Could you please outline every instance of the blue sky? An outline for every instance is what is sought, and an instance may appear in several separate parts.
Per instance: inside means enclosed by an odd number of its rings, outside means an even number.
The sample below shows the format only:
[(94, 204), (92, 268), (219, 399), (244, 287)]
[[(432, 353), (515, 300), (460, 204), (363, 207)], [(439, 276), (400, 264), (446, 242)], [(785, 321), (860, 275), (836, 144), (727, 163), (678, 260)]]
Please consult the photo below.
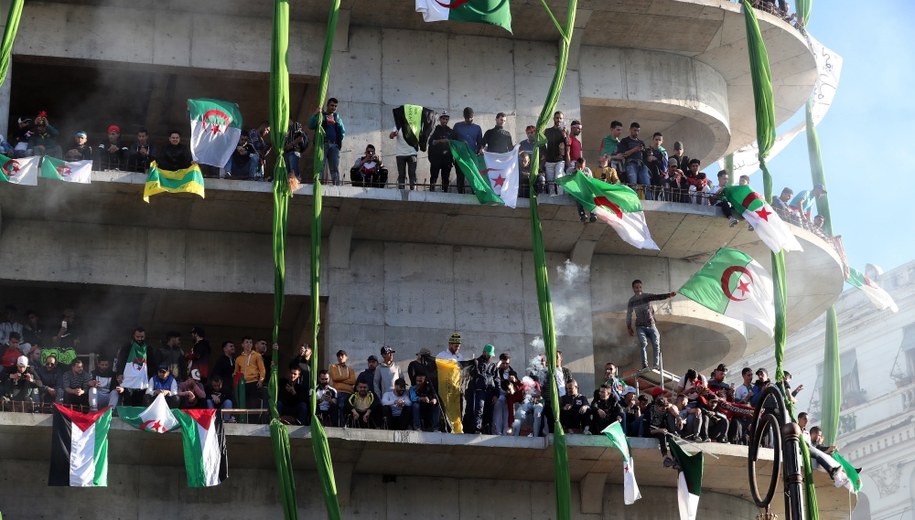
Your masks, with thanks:
[[(915, 37), (911, 32), (915, 25), (915, 3), (910, 0), (891, 0), (875, 3), (852, 2), (847, 0), (814, 1), (809, 31), (814, 37), (844, 58), (843, 69), (834, 104), (818, 128), (835, 234), (842, 235), (849, 263), (862, 271), (866, 263), (875, 263), (887, 270), (915, 259), (915, 220), (904, 210), (915, 203), (915, 182), (906, 182), (915, 176)], [(769, 162), (776, 194), (786, 185), (798, 192), (811, 186), (806, 136), (802, 133), (778, 156)], [(761, 173), (753, 174), (753, 186), (762, 189)]]

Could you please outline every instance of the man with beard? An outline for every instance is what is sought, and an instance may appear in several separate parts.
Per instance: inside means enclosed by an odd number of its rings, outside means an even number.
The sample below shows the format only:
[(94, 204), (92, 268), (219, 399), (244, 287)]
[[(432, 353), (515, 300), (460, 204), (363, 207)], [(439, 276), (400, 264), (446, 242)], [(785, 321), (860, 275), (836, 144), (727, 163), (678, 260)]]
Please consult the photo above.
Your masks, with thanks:
[(118, 364), (115, 370), (116, 374), (123, 377), (122, 382), (116, 387), (116, 391), (121, 394), (119, 401), (126, 406), (142, 406), (145, 392), (149, 385), (149, 380), (154, 374), (149, 370), (148, 355), (148, 347), (146, 341), (146, 330), (141, 327), (136, 327), (133, 332), (131, 342), (121, 348), (117, 356)]

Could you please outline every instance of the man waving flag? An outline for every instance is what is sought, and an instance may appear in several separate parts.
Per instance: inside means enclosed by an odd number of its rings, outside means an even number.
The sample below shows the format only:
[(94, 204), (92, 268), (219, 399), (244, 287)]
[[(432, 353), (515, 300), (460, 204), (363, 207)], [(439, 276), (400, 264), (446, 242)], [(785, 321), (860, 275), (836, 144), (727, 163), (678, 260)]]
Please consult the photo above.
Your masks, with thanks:
[(200, 98), (198, 99), (189, 99), (187, 103), (191, 129), (191, 138), (190, 147), (194, 160), (200, 163), (223, 168), (227, 163), (238, 143), (242, 128), (242, 116), (237, 104), (220, 100)]
[(753, 190), (748, 186), (742, 185), (725, 187), (721, 196), (729, 202), (733, 208), (741, 213), (744, 218), (753, 228), (761, 239), (772, 252), (777, 253), (781, 250), (790, 251), (804, 251), (788, 226), (765, 200), (763, 196)]
[(622, 240), (640, 249), (660, 249), (651, 237), (638, 196), (632, 189), (624, 185), (610, 184), (583, 174), (575, 174), (557, 177), (556, 181), (570, 196), (581, 204), (585, 211), (592, 213), (600, 220), (610, 225), (619, 235)]
[(472, 152), (465, 142), (458, 140), (451, 140), (450, 145), (454, 161), (464, 173), (480, 203), (486, 205), (504, 205), (512, 208), (516, 207), (519, 187), (518, 144), (509, 152), (501, 153), (485, 152), (480, 156)]
[(774, 333), (775, 317), (774, 301), (771, 276), (761, 265), (748, 255), (736, 249), (723, 248), (718, 250), (706, 264), (683, 285), (677, 292), (707, 308), (724, 315), (756, 326), (772, 337)]

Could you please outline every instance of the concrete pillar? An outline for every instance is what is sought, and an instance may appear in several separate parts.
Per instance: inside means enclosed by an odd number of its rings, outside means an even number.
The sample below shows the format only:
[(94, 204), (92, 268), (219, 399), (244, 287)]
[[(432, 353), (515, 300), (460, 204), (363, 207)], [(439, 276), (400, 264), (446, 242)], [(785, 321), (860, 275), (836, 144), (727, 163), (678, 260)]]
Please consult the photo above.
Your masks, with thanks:
[(12, 74), (13, 68), (11, 59), (6, 79), (0, 87), (0, 132), (8, 141), (10, 137), (8, 133), (8, 125), (10, 117), (10, 108), (11, 86)]

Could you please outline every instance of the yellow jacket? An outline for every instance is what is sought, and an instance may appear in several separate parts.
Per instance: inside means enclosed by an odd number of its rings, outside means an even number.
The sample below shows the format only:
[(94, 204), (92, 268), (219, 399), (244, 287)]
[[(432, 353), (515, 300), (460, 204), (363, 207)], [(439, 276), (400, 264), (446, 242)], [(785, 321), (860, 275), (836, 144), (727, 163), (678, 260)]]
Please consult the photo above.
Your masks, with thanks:
[(234, 374), (242, 374), (244, 382), (249, 383), (263, 382), (265, 378), (266, 372), (261, 354), (253, 350), (247, 354), (243, 353), (236, 358), (235, 363), (235, 369)]
[(344, 367), (338, 363), (336, 364), (330, 364), (328, 371), (330, 375), (332, 385), (337, 391), (352, 394), (353, 392), (356, 381), (356, 375), (354, 369), (348, 365)]

